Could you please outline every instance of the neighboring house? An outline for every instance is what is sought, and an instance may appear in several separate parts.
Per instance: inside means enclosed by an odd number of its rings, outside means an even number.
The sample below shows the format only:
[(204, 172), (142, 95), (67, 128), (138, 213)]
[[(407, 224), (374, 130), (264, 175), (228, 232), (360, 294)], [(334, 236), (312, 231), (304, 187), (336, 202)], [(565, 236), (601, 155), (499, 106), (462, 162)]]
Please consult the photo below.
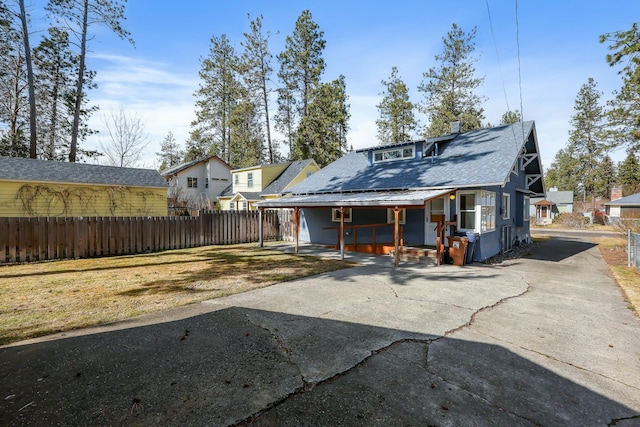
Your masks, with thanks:
[(615, 219), (636, 218), (640, 218), (640, 192), (632, 195), (624, 197), (605, 203), (606, 213), (610, 221)]
[(24, 217), (47, 216), (64, 217), (81, 216), (167, 216), (167, 187), (165, 182), (157, 171), (148, 169), (125, 168), (87, 164), (20, 158), (0, 157), (0, 217)]
[(468, 232), (475, 240), (474, 260), (480, 261), (510, 249), (515, 245), (530, 240), (529, 215), (530, 197), (543, 197), (545, 192), (534, 121), (509, 125), (478, 130), (392, 145), (374, 147), (351, 152), (289, 190), (291, 196), (259, 203), (259, 208), (293, 208), (300, 239), (318, 244), (348, 246), (366, 250), (384, 242), (398, 244), (393, 228), (402, 227), (402, 244), (407, 246), (436, 245), (438, 235)]
[(240, 169), (232, 170), (232, 183), (219, 197), (221, 210), (255, 210), (257, 202), (279, 198), (286, 191), (294, 185), (300, 182), (319, 170), (318, 164), (312, 159), (308, 159), (286, 163), (259, 165)]
[(530, 210), (530, 215), (535, 218), (539, 223), (551, 223), (556, 216), (562, 213), (573, 213), (573, 200), (574, 196), (573, 191), (558, 191), (555, 187), (548, 190), (545, 198), (530, 198), (531, 207)]
[(204, 158), (172, 167), (161, 172), (162, 176), (169, 183), (168, 195), (170, 208), (204, 209), (214, 209), (217, 198), (229, 185), (231, 178), (231, 167), (216, 155), (212, 155)]

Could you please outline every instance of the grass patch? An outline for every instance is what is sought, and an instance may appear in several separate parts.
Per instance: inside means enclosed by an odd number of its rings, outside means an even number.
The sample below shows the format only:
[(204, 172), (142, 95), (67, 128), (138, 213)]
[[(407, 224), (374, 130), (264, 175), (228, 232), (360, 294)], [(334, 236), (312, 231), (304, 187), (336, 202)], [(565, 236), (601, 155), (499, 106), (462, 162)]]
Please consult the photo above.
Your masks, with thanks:
[(353, 266), (348, 262), (282, 253), (247, 245), (213, 246), (176, 250), (150, 254), (92, 259), (72, 260), (5, 266), (0, 267), (0, 345), (48, 334), (121, 320), (135, 316), (268, 286), (281, 282)]
[(627, 267), (628, 258), (627, 255), (627, 241), (625, 237), (608, 237), (594, 238), (594, 242), (597, 243), (601, 253), (608, 265), (618, 284), (622, 289), (629, 304), (628, 308), (635, 311), (640, 316), (640, 271), (632, 267)]

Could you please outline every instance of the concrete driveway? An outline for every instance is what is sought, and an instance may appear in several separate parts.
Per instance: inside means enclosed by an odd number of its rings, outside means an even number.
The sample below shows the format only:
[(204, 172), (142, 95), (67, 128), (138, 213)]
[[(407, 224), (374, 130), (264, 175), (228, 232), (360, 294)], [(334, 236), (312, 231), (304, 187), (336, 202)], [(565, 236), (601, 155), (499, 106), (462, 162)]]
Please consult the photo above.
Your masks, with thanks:
[[(0, 425), (256, 425), (260, 426), (375, 425), (509, 425), (640, 425), (640, 321), (627, 306), (597, 249), (586, 237), (557, 237), (536, 248), (529, 256), (494, 266), (487, 265), (424, 267), (407, 263), (394, 270), (391, 258), (353, 256), (363, 262), (362, 266), (287, 283), (118, 324), (0, 348)], [(301, 251), (314, 253), (319, 249), (306, 245)]]

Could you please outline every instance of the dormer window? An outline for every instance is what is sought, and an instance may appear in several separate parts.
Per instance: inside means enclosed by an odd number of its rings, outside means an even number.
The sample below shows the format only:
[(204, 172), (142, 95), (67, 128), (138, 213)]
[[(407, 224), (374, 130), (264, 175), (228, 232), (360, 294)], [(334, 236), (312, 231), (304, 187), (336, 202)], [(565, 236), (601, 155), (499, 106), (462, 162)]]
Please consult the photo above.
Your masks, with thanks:
[(407, 147), (400, 147), (374, 151), (373, 156), (373, 163), (407, 159), (411, 159), (415, 157), (415, 146), (411, 146)]

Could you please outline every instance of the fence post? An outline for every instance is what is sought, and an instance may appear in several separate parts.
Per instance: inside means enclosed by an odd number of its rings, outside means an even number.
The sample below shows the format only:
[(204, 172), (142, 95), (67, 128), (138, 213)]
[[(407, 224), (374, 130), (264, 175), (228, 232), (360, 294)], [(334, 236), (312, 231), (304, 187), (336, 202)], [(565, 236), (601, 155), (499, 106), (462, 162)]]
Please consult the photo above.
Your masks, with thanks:
[(628, 256), (628, 266), (630, 269), (631, 265), (631, 229), (628, 229), (628, 248), (627, 252)]

